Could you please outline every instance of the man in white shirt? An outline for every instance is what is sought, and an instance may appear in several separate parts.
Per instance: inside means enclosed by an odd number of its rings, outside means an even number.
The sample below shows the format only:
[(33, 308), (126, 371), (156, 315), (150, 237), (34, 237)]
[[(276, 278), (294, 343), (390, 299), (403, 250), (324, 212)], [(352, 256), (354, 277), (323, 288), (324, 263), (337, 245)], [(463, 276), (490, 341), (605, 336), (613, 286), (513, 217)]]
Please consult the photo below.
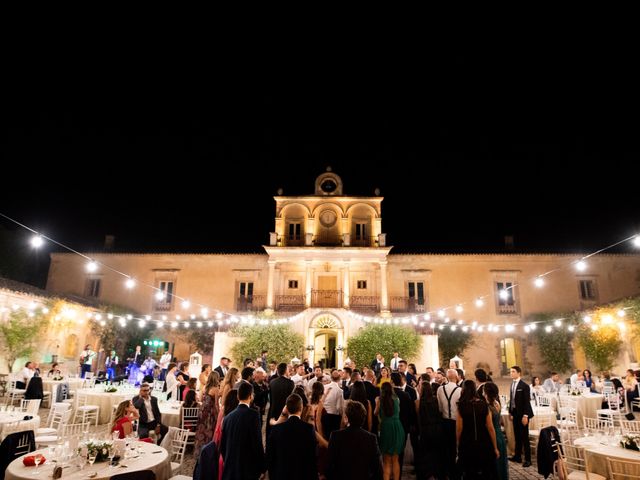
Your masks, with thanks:
[(397, 371), (399, 368), (399, 364), (402, 359), (399, 357), (399, 353), (397, 352), (393, 352), (393, 356), (390, 363), (390, 367), (393, 371)]
[(329, 438), (331, 433), (332, 432), (340, 429), (340, 425), (343, 411), (344, 411), (344, 402), (343, 391), (340, 385), (340, 371), (334, 370), (331, 374), (331, 382), (325, 386), (324, 408), (328, 414), (322, 419), (323, 423), (323, 429), (326, 437)]
[(28, 361), (25, 366), (22, 370), (20, 375), (23, 380), (22, 382), (18, 381), (16, 383), (16, 389), (25, 389), (30, 379), (34, 376), (35, 372), (34, 366), (33, 362)]
[(581, 370), (576, 368), (575, 373), (574, 373), (570, 376), (570, 380), (571, 386), (576, 386), (576, 382), (578, 381), (578, 377), (581, 372)]
[(314, 369), (314, 376), (307, 383), (307, 392), (311, 393), (314, 384), (318, 381), (325, 384), (330, 382), (330, 377), (324, 374), (322, 368), (317, 365)]
[(161, 368), (161, 372), (159, 380), (164, 381), (166, 377), (167, 369), (168, 365), (171, 361), (171, 354), (169, 351), (165, 351), (161, 357), (159, 363), (159, 364)]
[(458, 403), (462, 390), (458, 385), (458, 372), (454, 369), (449, 369), (447, 372), (448, 383), (437, 390), (437, 397), (439, 408), (443, 418), (443, 460), (446, 473), (452, 478), (460, 478), (456, 465), (457, 446), (456, 433), (456, 424), (458, 413)]
[(551, 377), (545, 380), (543, 384), (543, 387), (546, 393), (556, 393), (560, 391), (562, 384), (559, 380), (559, 374), (556, 372), (551, 372)]
[(292, 382), (293, 381), (295, 386), (302, 385), (306, 390), (307, 386), (308, 380), (309, 375), (305, 373), (305, 368), (303, 364), (301, 364), (296, 367), (296, 372), (291, 378)]
[(90, 373), (92, 369), (92, 366), (94, 358), (97, 355), (96, 352), (92, 351), (89, 344), (87, 344), (82, 352), (80, 357), (81, 363), (81, 378), (85, 378), (86, 373)]

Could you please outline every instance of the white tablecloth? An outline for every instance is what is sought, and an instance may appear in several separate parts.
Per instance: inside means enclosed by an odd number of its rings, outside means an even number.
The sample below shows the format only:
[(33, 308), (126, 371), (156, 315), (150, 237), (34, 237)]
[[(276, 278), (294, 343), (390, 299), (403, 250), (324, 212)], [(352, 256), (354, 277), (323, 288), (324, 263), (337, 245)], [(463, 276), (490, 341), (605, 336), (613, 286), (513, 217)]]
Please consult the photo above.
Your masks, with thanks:
[[(514, 435), (513, 422), (509, 417), (509, 413), (505, 411), (502, 411), (501, 415), (504, 426), (505, 434), (507, 438), (507, 452), (512, 456), (515, 448), (515, 439)], [(557, 425), (556, 414), (551, 410), (536, 413), (529, 423), (529, 430), (534, 430), (539, 429), (539, 421), (542, 419), (548, 420), (553, 426)]]
[(125, 400), (131, 399), (138, 393), (134, 391), (128, 391), (124, 392), (118, 391), (110, 393), (104, 391), (102, 387), (95, 389), (81, 389), (76, 392), (76, 397), (83, 394), (87, 394), (87, 405), (96, 405), (100, 407), (98, 424), (104, 424), (108, 423), (111, 417), (112, 409), (114, 405), (116, 406), (121, 402)]
[[(40, 417), (37, 415), (33, 415), (22, 412), (0, 412), (0, 441), (2, 440), (11, 433), (19, 431), (32, 430), (35, 435), (35, 430), (40, 427)], [(34, 417), (30, 420), (22, 420), (27, 415)], [(13, 423), (19, 421), (19, 425), (13, 425)]]
[(159, 408), (161, 415), (162, 424), (167, 426), (171, 426), (181, 428), (180, 404), (175, 404), (172, 402), (159, 402)]
[(584, 417), (593, 418), (597, 418), (596, 410), (600, 409), (603, 401), (603, 395), (594, 393), (585, 394), (576, 396), (566, 395), (560, 395), (566, 398), (576, 401), (577, 405), (577, 417), (578, 425), (581, 429), (584, 424), (583, 419)]
[[(156, 445), (143, 442), (137, 442), (143, 453), (137, 458), (123, 459), (119, 462), (128, 468), (116, 467), (109, 467), (108, 461), (96, 463), (92, 466), (87, 464), (82, 472), (74, 465), (63, 470), (62, 480), (87, 480), (89, 473), (97, 472), (97, 476), (92, 478), (96, 480), (107, 479), (114, 475), (143, 470), (150, 470), (154, 472), (157, 480), (168, 480), (171, 476), (171, 467), (167, 450)], [(39, 453), (43, 455), (48, 459), (46, 463), (40, 466), (41, 473), (37, 477), (32, 475), (35, 467), (24, 467), (22, 457), (16, 459), (9, 465), (5, 473), (5, 480), (31, 480), (35, 478), (50, 479), (54, 464), (50, 462), (48, 450), (44, 449), (28, 454), (33, 455)]]
[[(585, 451), (585, 457), (589, 466), (590, 471), (608, 478), (608, 471), (606, 458), (616, 459), (620, 460), (633, 462), (626, 474), (640, 476), (640, 452), (622, 448), (621, 446), (605, 445), (601, 445), (595, 437), (585, 437), (576, 439), (573, 443), (577, 446), (584, 447)], [(609, 438), (605, 438), (600, 440), (606, 442)]]
[(58, 385), (64, 383), (68, 383), (69, 389), (74, 391), (82, 387), (83, 379), (74, 378), (70, 379), (65, 379), (61, 381), (55, 381), (47, 378), (43, 378), (43, 391), (50, 392), (51, 396), (51, 404), (62, 400), (56, 399)]

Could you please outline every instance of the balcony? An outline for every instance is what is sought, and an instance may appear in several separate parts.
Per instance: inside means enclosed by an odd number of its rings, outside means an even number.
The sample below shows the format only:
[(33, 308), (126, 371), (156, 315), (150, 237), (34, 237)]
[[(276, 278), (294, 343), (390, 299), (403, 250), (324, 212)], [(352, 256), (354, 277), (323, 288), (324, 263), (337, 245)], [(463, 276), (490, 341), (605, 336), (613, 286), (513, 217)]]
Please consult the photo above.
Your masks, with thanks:
[(343, 244), (342, 236), (337, 233), (331, 232), (323, 232), (319, 234), (314, 236), (313, 241), (313, 246), (342, 246)]
[(517, 315), (518, 313), (518, 309), (516, 304), (514, 303), (510, 303), (512, 304), (499, 304), (498, 307), (498, 314), (503, 315)]
[(342, 290), (312, 290), (311, 295), (311, 306), (319, 308), (341, 308), (343, 305), (343, 294)]
[(305, 309), (305, 295), (276, 295), (274, 299), (275, 301), (274, 306), (275, 310), (280, 311), (301, 311)]
[(244, 296), (237, 298), (236, 303), (236, 311), (241, 312), (249, 311), (248, 312), (260, 311), (265, 309), (266, 301), (266, 295), (252, 295), (250, 296)]
[(173, 310), (173, 302), (169, 302), (161, 301), (159, 302), (155, 302), (154, 307), (154, 311), (157, 312), (168, 312)]
[(390, 310), (393, 312), (405, 312), (410, 313), (417, 312), (417, 313), (426, 311), (426, 298), (417, 297), (419, 298), (412, 297), (392, 296), (389, 297), (390, 303)]
[(380, 310), (380, 296), (359, 296), (351, 296), (349, 299), (349, 305), (352, 310), (366, 312), (376, 312)]
[(353, 235), (351, 241), (351, 246), (358, 247), (367, 247), (378, 246), (378, 238), (374, 236), (361, 238), (356, 238)]

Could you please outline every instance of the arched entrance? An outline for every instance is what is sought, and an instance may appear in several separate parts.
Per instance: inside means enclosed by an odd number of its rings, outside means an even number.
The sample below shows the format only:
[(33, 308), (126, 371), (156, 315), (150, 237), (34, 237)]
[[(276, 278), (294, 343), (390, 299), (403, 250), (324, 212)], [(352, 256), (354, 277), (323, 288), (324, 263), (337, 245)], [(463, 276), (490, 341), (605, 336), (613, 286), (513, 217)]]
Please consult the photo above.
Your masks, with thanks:
[(310, 322), (307, 334), (307, 350), (309, 350), (309, 361), (311, 365), (319, 364), (324, 368), (341, 368), (343, 364), (344, 334), (343, 324), (337, 316), (328, 312), (323, 312), (314, 316)]

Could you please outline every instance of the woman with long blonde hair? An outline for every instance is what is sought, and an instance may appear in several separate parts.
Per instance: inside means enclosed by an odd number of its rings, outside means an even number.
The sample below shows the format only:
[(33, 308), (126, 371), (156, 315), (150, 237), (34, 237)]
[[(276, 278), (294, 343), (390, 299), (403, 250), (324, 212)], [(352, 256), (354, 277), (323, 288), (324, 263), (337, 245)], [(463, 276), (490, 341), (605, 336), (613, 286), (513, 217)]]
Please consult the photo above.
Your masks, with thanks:
[(133, 428), (132, 421), (139, 418), (138, 410), (134, 407), (131, 400), (125, 400), (120, 403), (116, 409), (114, 416), (114, 420), (111, 428), (111, 432), (119, 431), (119, 438), (122, 439), (133, 432)]
[(219, 376), (217, 372), (211, 372), (207, 378), (207, 382), (202, 391), (202, 405), (200, 409), (196, 431), (194, 453), (199, 454), (200, 447), (211, 441), (214, 435), (214, 431), (220, 414), (218, 404), (219, 380)]
[(220, 397), (220, 405), (224, 405), (226, 395), (234, 388), (235, 383), (237, 383), (239, 379), (239, 372), (237, 368), (233, 367), (228, 370), (228, 371), (223, 380)]

